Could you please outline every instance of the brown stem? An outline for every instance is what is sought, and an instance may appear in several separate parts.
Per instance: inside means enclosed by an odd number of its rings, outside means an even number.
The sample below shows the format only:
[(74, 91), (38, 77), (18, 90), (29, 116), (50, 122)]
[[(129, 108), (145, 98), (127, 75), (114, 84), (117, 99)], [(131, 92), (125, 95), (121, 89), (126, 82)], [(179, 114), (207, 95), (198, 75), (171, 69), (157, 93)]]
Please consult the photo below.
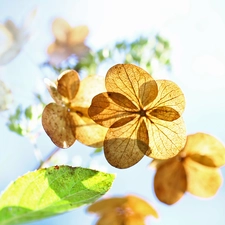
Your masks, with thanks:
[(46, 159), (41, 162), (40, 163), (40, 164), (37, 169), (41, 169), (45, 163), (49, 162), (51, 159), (61, 148), (60, 148), (56, 146), (50, 153), (46, 158)]

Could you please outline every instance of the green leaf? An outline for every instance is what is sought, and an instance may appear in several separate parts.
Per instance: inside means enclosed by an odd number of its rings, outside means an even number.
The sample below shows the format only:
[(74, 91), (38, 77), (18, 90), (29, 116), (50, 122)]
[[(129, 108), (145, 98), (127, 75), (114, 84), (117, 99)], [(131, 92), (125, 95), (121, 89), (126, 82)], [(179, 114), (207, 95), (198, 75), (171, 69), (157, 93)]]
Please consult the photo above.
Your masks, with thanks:
[(31, 120), (33, 115), (33, 110), (32, 106), (30, 106), (26, 108), (24, 113), (25, 113), (26, 118)]
[(115, 175), (84, 168), (65, 166), (53, 166), (55, 167), (46, 168), (31, 172), (30, 172), (19, 178), (9, 186), (1, 196), (0, 199), (0, 225), (11, 225), (23, 223), (41, 219), (59, 214), (71, 210), (80, 206), (94, 202), (109, 190), (115, 177)]

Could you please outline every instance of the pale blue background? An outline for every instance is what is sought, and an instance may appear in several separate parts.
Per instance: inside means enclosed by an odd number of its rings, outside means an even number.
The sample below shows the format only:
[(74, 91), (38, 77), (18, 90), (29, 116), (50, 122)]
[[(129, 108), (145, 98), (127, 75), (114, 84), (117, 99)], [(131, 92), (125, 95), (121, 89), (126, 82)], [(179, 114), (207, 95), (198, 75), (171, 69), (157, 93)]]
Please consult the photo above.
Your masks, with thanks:
[[(225, 1), (221, 0), (161, 0), (157, 1), (147, 0), (130, 1), (126, 0), (42, 0), (33, 1), (29, 0), (0, 0), (0, 22), (4, 22), (5, 18), (10, 18), (20, 24), (27, 13), (36, 7), (38, 9), (33, 28), (34, 32), (32, 37), (18, 57), (5, 66), (0, 67), (0, 77), (13, 91), (15, 98), (14, 105), (21, 103), (26, 106), (33, 102), (33, 92), (38, 91), (44, 93), (43, 75), (37, 66), (46, 59), (46, 48), (53, 40), (51, 29), (51, 23), (55, 17), (63, 17), (73, 26), (84, 24), (90, 27), (90, 34), (87, 42), (92, 48), (97, 49), (117, 40), (131, 39), (142, 34), (147, 35), (153, 32), (157, 32), (169, 39), (172, 47), (172, 74), (157, 72), (155, 76), (168, 78), (175, 81), (182, 89), (185, 95), (187, 104), (184, 116), (188, 134), (200, 131), (212, 134), (225, 143), (225, 40)], [(118, 173), (112, 188), (107, 194), (107, 196), (121, 195), (130, 193), (140, 195), (150, 202), (157, 210), (160, 216), (158, 220), (150, 217), (149, 224), (172, 225), (225, 225), (225, 185), (221, 187), (215, 197), (207, 200), (195, 197), (187, 193), (176, 205), (168, 206), (159, 202), (152, 191), (154, 170), (145, 168), (151, 160), (146, 157), (133, 167), (125, 170), (119, 170), (109, 166), (101, 154), (93, 159), (89, 156), (93, 150), (77, 143), (71, 148), (64, 152), (75, 156), (74, 165), (82, 158), (81, 166), (91, 166), (95, 168), (105, 169), (109, 172)], [(1, 113), (0, 118), (0, 190), (4, 189), (10, 182), (28, 171), (33, 170), (38, 164), (33, 152), (33, 147), (29, 140), (8, 131), (5, 125), (7, 114)], [(64, 224), (71, 225), (85, 225), (94, 224), (95, 216), (86, 214), (84, 206), (72, 212), (29, 224), (54, 225)], [(47, 155), (54, 146), (44, 132), (38, 140), (38, 147), (42, 150), (43, 157)], [(104, 75), (106, 70), (102, 69), (99, 75)], [(68, 157), (62, 153), (61, 158)], [(225, 169), (221, 168), (224, 177)]]

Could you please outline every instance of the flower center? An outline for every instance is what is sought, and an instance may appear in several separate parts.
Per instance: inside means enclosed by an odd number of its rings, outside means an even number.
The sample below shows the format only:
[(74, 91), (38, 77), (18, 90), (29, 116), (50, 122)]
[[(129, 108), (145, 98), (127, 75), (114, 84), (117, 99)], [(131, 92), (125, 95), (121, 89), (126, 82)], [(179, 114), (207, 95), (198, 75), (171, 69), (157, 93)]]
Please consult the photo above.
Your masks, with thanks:
[(146, 117), (146, 110), (140, 109), (140, 111), (138, 112), (141, 117)]

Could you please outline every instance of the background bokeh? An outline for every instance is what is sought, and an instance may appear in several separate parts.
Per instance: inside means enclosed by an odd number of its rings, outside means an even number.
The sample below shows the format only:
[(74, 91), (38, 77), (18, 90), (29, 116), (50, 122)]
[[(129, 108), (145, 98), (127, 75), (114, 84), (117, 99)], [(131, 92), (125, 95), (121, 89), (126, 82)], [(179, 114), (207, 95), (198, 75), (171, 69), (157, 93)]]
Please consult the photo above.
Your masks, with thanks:
[[(25, 107), (33, 103), (35, 92), (46, 93), (43, 79), (48, 71), (40, 69), (39, 65), (47, 60), (46, 49), (53, 40), (51, 24), (56, 17), (61, 17), (67, 20), (72, 26), (81, 25), (87, 25), (91, 31), (86, 42), (92, 49), (96, 50), (116, 41), (121, 40), (130, 40), (141, 35), (148, 35), (152, 33), (159, 33), (169, 40), (172, 49), (171, 56), (171, 71), (157, 71), (156, 76), (168, 78), (176, 82), (182, 89), (185, 95), (187, 104), (184, 116), (188, 134), (199, 132), (205, 132), (213, 135), (225, 143), (225, 58), (225, 0), (140, 0), (136, 1), (120, 0), (40, 0), (33, 1), (27, 0), (0, 0), (0, 24), (9, 18), (19, 25), (30, 11), (37, 7), (37, 13), (32, 26), (32, 36), (19, 55), (7, 65), (0, 67), (0, 77), (13, 92), (14, 100), (14, 106), (21, 104)], [(225, 204), (225, 188), (224, 183), (214, 198), (206, 199), (201, 199), (186, 193), (182, 199), (174, 205), (168, 206), (158, 201), (153, 192), (153, 179), (155, 171), (147, 167), (151, 159), (146, 157), (133, 167), (123, 170), (115, 169), (106, 162), (103, 153), (92, 157), (93, 149), (84, 146), (77, 142), (74, 146), (69, 149), (61, 151), (58, 156), (65, 164), (71, 158), (74, 165), (94, 168), (118, 174), (111, 190), (105, 196), (120, 196), (128, 194), (135, 194), (147, 200), (155, 207), (159, 214), (159, 219), (149, 218), (149, 224), (172, 225), (187, 225), (191, 224), (202, 225), (225, 225), (225, 220), (224, 208)], [(0, 116), (0, 191), (6, 188), (9, 183), (25, 173), (32, 170), (38, 166), (38, 162), (34, 154), (32, 143), (27, 139), (9, 131), (6, 125), (8, 112), (2, 112)], [(86, 207), (82, 207), (69, 213), (29, 224), (54, 225), (62, 224), (73, 225), (84, 225), (94, 224), (96, 217), (86, 213)], [(47, 156), (54, 146), (44, 131), (38, 140), (38, 148), (42, 151), (43, 158)], [(102, 68), (99, 75), (105, 74), (108, 68)], [(223, 167), (222, 172), (225, 178), (225, 168)]]

